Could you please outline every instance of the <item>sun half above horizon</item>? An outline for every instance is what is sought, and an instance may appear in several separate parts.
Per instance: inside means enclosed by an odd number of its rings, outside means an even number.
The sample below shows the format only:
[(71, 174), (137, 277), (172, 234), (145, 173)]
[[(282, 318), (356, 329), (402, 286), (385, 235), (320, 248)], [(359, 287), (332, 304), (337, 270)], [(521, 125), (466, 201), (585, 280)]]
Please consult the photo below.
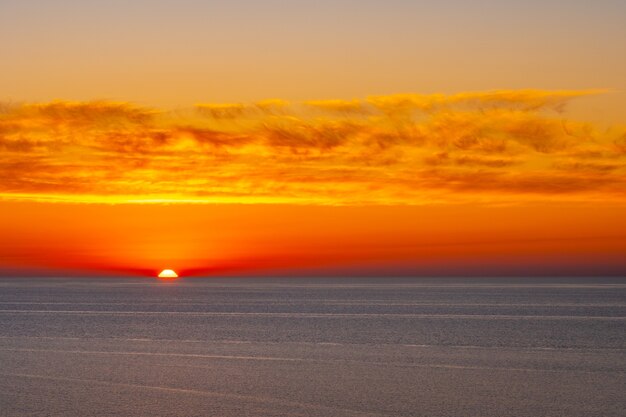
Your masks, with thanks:
[(158, 275), (159, 278), (178, 278), (178, 274), (174, 271), (170, 269), (163, 269)]

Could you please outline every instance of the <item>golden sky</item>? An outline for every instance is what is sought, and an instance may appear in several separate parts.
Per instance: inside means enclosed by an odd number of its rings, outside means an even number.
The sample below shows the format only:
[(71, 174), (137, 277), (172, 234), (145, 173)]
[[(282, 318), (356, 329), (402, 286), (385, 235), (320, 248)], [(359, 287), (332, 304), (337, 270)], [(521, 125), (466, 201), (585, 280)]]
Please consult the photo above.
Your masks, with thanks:
[(621, 52), (626, 34), (626, 5), (619, 1), (584, 2), (579, 0), (443, 2), (386, 1), (163, 1), (5, 1), (0, 2), (0, 40), (0, 82), (0, 275), (69, 273), (154, 275), (154, 270), (171, 267), (190, 275), (217, 274), (358, 275), (569, 274), (623, 274), (626, 270), (626, 222), (620, 221), (626, 202), (626, 55)]
[(626, 6), (622, 0), (474, 0), (417, 1), (409, 0), (321, 0), (317, 1), (251, 0), (209, 1), (187, 0), (3, 0), (0, 4), (0, 56), (1, 66), (0, 89), (3, 101), (47, 102), (56, 99), (77, 101), (112, 100), (170, 109), (202, 102), (252, 102), (275, 97), (292, 101), (359, 98), (400, 93), (453, 94), (460, 92), (520, 89), (561, 90), (608, 89), (612, 92), (572, 106), (575, 116), (616, 123), (623, 122), (623, 110), (626, 106), (626, 57), (622, 50), (625, 37)]

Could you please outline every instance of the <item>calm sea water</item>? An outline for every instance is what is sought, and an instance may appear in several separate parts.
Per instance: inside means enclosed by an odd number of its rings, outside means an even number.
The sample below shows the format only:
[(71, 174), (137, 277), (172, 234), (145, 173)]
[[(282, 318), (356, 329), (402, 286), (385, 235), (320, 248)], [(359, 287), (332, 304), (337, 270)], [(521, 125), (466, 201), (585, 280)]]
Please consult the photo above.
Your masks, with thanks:
[(24, 279), (0, 279), (0, 417), (17, 416), (389, 416), (626, 416), (626, 278), (469, 279), (185, 279), (169, 282), (145, 279)]

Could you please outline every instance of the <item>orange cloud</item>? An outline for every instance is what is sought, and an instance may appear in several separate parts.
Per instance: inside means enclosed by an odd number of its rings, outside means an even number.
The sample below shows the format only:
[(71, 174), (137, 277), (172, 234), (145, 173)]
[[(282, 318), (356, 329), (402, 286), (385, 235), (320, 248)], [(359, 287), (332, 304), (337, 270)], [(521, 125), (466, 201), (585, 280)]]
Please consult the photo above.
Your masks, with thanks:
[(311, 107), (316, 108), (323, 110), (336, 112), (353, 113), (360, 113), (365, 112), (365, 108), (364, 103), (357, 99), (353, 100), (338, 100), (324, 100), (306, 101), (304, 104)]
[(538, 200), (599, 201), (626, 201), (626, 128), (618, 126), (606, 129), (563, 117), (567, 101), (599, 91), (546, 91), (524, 90), (444, 95), (405, 94), (347, 101), (333, 100), (292, 103), (276, 99), (250, 104), (198, 104), (193, 111), (171, 112), (114, 102), (59, 102), (32, 104), (5, 104), (0, 107), (0, 198), (7, 200), (28, 200), (121, 203), (125, 202), (282, 203), (337, 205), (370, 204), (426, 204), (432, 202), (508, 202)]

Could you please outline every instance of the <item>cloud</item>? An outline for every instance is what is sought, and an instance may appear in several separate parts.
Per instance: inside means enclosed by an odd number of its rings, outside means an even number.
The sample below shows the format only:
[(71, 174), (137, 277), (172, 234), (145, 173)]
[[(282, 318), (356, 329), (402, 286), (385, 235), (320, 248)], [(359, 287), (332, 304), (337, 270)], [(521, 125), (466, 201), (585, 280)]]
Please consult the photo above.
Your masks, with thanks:
[(445, 95), (404, 94), (372, 97), (362, 100), (334, 100), (291, 102), (275, 99), (248, 104), (199, 104), (189, 111), (170, 112), (126, 103), (102, 101), (0, 104), (0, 198), (87, 202), (188, 201), (198, 202), (326, 204), (335, 205), (368, 204), (427, 204), (433, 202), (509, 202), (535, 200), (626, 201), (626, 126), (601, 128), (565, 117), (565, 105), (571, 99), (600, 92), (523, 90)]
[(195, 106), (199, 112), (215, 119), (235, 119), (244, 116), (248, 107), (240, 103), (200, 103)]
[(357, 99), (353, 100), (336, 100), (319, 100), (305, 101), (304, 104), (311, 107), (327, 111), (345, 113), (362, 113), (366, 112), (366, 107), (365, 109), (364, 103)]

